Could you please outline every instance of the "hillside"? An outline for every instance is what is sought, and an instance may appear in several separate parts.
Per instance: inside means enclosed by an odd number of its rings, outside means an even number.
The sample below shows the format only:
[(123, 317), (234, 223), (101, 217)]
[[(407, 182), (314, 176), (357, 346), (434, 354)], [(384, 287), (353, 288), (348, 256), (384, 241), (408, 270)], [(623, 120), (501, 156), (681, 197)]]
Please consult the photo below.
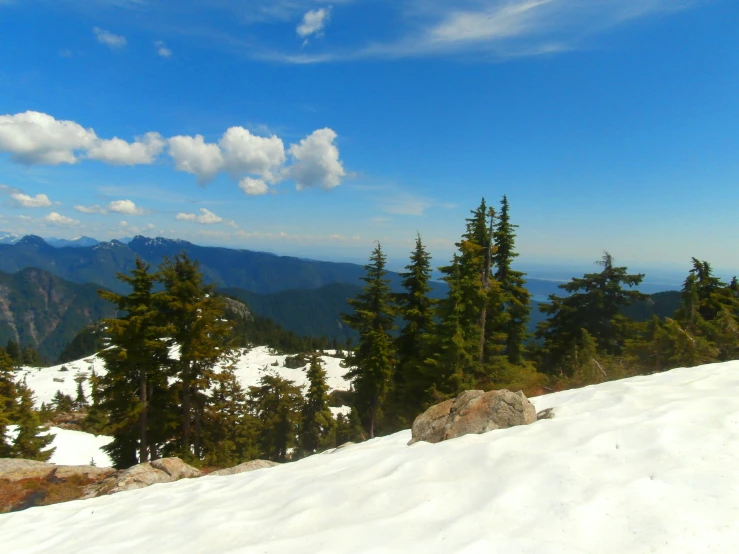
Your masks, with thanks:
[(153, 550), (160, 552), (259, 552), (265, 554), (304, 552), (462, 553), (513, 552), (525, 554), (591, 552), (618, 554), (626, 552), (734, 554), (739, 537), (739, 497), (739, 470), (733, 462), (739, 455), (739, 400), (733, 392), (739, 385), (739, 362), (727, 362), (616, 381), (531, 399), (538, 410), (554, 407), (555, 418), (527, 426), (470, 435), (438, 444), (419, 443), (408, 447), (409, 430), (276, 467), (244, 474), (164, 484), (107, 497), (43, 507), (2, 516), (0, 526), (4, 547), (12, 552), (107, 553)]
[(55, 360), (64, 347), (75, 337), (79, 330), (93, 322), (106, 317), (113, 317), (116, 311), (113, 305), (99, 298), (96, 285), (72, 283), (44, 271), (32, 268), (26, 268), (16, 273), (8, 274), (0, 272), (0, 346), (4, 346), (10, 338), (19, 342), (22, 346), (33, 345), (45, 359)]

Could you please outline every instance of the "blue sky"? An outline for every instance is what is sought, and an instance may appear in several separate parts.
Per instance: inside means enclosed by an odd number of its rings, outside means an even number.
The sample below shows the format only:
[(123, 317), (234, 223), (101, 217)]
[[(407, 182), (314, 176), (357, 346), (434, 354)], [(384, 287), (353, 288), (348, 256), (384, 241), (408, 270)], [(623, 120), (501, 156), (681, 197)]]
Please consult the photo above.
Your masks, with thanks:
[(739, 130), (739, 3), (731, 0), (333, 0), (0, 0), (0, 230), (71, 238), (83, 234), (105, 239), (137, 233), (324, 259), (364, 260), (377, 239), (394, 260), (405, 259), (418, 230), (440, 266), (448, 260), (469, 212), (483, 196), (495, 203), (507, 193), (519, 235), (520, 265), (579, 264), (587, 271), (604, 249), (636, 269), (688, 269), (691, 255), (731, 271), (739, 267)]

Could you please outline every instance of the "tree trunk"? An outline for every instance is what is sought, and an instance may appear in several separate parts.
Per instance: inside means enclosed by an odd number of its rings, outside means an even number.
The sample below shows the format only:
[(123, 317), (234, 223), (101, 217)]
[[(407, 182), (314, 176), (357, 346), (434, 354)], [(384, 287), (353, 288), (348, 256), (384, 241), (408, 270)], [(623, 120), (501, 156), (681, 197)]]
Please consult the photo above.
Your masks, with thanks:
[(147, 423), (148, 409), (148, 386), (146, 372), (144, 368), (140, 368), (139, 373), (139, 398), (141, 405), (141, 409), (139, 415), (139, 434), (140, 448), (139, 463), (144, 463), (149, 461), (149, 453), (147, 431), (148, 421)]
[(192, 390), (192, 394), (195, 401), (194, 419), (193, 442), (193, 450), (196, 457), (200, 458), (202, 453), (200, 440), (201, 436), (202, 410), (201, 402), (197, 395), (196, 391)]

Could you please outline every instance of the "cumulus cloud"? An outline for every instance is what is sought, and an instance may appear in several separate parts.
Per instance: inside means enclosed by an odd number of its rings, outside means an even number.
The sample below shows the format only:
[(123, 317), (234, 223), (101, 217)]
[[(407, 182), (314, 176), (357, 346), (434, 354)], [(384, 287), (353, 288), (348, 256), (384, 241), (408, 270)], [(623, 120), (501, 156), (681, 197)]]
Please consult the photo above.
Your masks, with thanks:
[(29, 208), (48, 207), (52, 205), (52, 203), (46, 194), (37, 194), (35, 197), (21, 193), (12, 193), (10, 197), (23, 207)]
[(170, 58), (172, 55), (172, 50), (167, 47), (163, 41), (155, 41), (154, 46), (156, 47), (157, 53), (160, 57), (166, 58)]
[(260, 179), (256, 179), (248, 177), (242, 178), (239, 183), (239, 186), (245, 194), (254, 196), (266, 194), (268, 191), (268, 187), (267, 183)]
[(114, 49), (118, 49), (123, 47), (128, 43), (125, 37), (121, 35), (116, 35), (110, 31), (95, 27), (93, 31), (98, 41), (102, 44)]
[(311, 36), (320, 36), (325, 28), (330, 18), (330, 7), (308, 11), (308, 12), (304, 14), (302, 21), (297, 27), (296, 30), (297, 34), (302, 38), (306, 39)]
[(152, 164), (167, 143), (160, 134), (155, 132), (149, 132), (141, 137), (137, 137), (133, 144), (118, 138), (103, 140), (97, 139), (87, 151), (87, 158), (96, 160), (115, 165), (125, 165)]
[(48, 114), (32, 111), (17, 114), (0, 116), (0, 150), (10, 153), (13, 161), (26, 164), (42, 164), (55, 165), (64, 163), (73, 164), (77, 161), (75, 152), (88, 148), (94, 144), (97, 139), (93, 129), (86, 129), (73, 121), (57, 120)]
[(177, 220), (186, 221), (192, 221), (207, 225), (219, 223), (224, 221), (222, 218), (205, 208), (200, 208), (201, 215), (197, 215), (193, 213), (179, 213), (175, 216)]
[(145, 210), (141, 208), (136, 206), (134, 202), (130, 200), (117, 200), (113, 201), (109, 204), (107, 209), (111, 212), (122, 214), (131, 215), (141, 215), (145, 213)]
[(87, 214), (106, 214), (110, 212), (127, 215), (142, 215), (148, 212), (144, 209), (138, 206), (132, 201), (127, 199), (125, 200), (118, 200), (110, 202), (106, 207), (95, 204), (90, 206), (78, 205), (74, 206), (76, 211)]
[(60, 226), (70, 226), (79, 225), (80, 221), (61, 215), (56, 212), (52, 212), (43, 218), (43, 221), (50, 224)]
[(314, 131), (311, 135), (290, 146), (290, 153), (295, 161), (289, 169), (289, 174), (295, 182), (298, 190), (308, 187), (320, 187), (328, 189), (338, 186), (346, 175), (343, 165), (339, 158), (339, 152), (334, 142), (338, 135), (331, 129), (325, 128)]
[(168, 139), (169, 153), (175, 163), (176, 169), (193, 174), (197, 177), (200, 184), (204, 184), (212, 180), (224, 167), (224, 162), (221, 150), (217, 144), (205, 143), (203, 135), (196, 135), (195, 137), (187, 136), (176, 136)]

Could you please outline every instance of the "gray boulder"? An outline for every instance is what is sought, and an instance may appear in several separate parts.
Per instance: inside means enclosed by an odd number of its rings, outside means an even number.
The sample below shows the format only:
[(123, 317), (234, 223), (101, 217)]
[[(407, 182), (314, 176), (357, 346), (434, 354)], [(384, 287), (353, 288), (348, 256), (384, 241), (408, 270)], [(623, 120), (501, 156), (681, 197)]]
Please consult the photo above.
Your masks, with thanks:
[(424, 441), (434, 443), (459, 437), (468, 434), (481, 434), (492, 430), (533, 423), (537, 420), (536, 410), (521, 391), (516, 393), (503, 389), (504, 390), (486, 392), (479, 390), (465, 391), (453, 400), (449, 400), (431, 407), (414, 421), (412, 429), (412, 438), (409, 445), (419, 441)]
[(238, 474), (276, 466), (281, 464), (267, 460), (253, 460), (230, 468), (227, 468), (215, 471), (208, 474), (218, 476)]
[(202, 472), (184, 463), (180, 458), (172, 458), (165, 458), (133, 466), (125, 470), (117, 472), (101, 482), (86, 488), (83, 494), (83, 498), (90, 498), (143, 488), (156, 484), (176, 481), (182, 478), (199, 477)]
[(0, 458), (0, 479), (13, 482), (28, 479), (44, 479), (52, 477), (59, 479), (68, 479), (75, 476), (90, 480), (100, 480), (116, 472), (113, 468), (100, 468), (88, 465), (74, 466), (59, 465), (24, 459)]

